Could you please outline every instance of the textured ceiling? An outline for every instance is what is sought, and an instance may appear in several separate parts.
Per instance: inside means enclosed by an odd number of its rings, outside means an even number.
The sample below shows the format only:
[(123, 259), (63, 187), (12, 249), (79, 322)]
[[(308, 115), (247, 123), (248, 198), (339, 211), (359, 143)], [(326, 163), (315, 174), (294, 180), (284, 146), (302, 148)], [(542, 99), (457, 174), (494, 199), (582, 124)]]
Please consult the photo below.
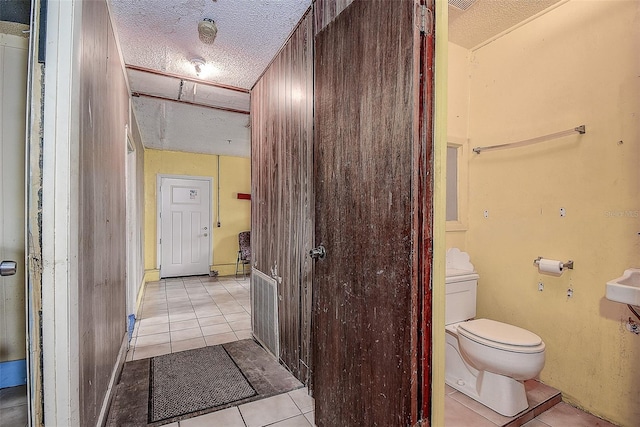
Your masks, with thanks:
[(133, 97), (133, 104), (140, 127), (141, 134), (145, 136), (145, 147), (162, 150), (168, 150), (242, 157), (250, 157), (250, 146), (249, 115), (229, 112), (141, 97)]
[[(141, 131), (143, 145), (149, 148), (248, 157), (250, 153), (249, 115), (232, 111), (249, 111), (249, 90), (269, 64), (310, 5), (311, 0), (108, 0), (125, 61), (131, 90), (135, 95), (132, 103)], [(468, 49), (478, 46), (562, 0), (478, 0), (465, 11), (449, 6), (449, 40)], [(202, 43), (198, 36), (198, 23), (205, 18), (214, 19), (218, 29), (217, 37), (212, 45)], [(208, 82), (245, 89), (239, 91), (207, 86)], [(199, 76), (192, 62), (195, 58), (205, 63)], [(165, 74), (161, 75), (140, 71), (141, 68)], [(222, 107), (225, 111), (211, 107)]]
[[(161, 75), (131, 69), (127, 70), (131, 90), (135, 95), (132, 105), (139, 124), (144, 146), (149, 148), (246, 157), (250, 157), (250, 142), (249, 115), (205, 107), (212, 106), (249, 112), (249, 90), (242, 92), (209, 86), (206, 82), (246, 89), (251, 88), (274, 57), (310, 5), (311, 0), (108, 0), (126, 65), (169, 74)], [(214, 44), (205, 44), (198, 38), (198, 25), (204, 18), (213, 19), (218, 30)], [(197, 74), (192, 59), (204, 61), (201, 73)], [(191, 81), (197, 77), (202, 83)]]
[(130, 69), (128, 71), (129, 82), (133, 92), (183, 101), (187, 103), (194, 103), (202, 105), (225, 108), (249, 112), (250, 108), (250, 97), (248, 92), (241, 92), (199, 83), (192, 81), (181, 79), (177, 77), (162, 76)]
[(449, 6), (449, 40), (452, 42), (468, 49), (474, 48), (548, 8), (563, 0), (479, 0), (465, 11)]
[[(309, 6), (309, 0), (111, 0), (110, 4), (117, 28), (125, 63), (188, 76), (197, 77), (194, 68), (190, 61), (195, 58), (200, 58), (208, 64), (199, 78), (248, 89), (252, 86), (285, 41), (287, 37)], [(199, 40), (197, 26), (205, 18), (213, 19), (218, 29), (217, 37), (212, 45), (204, 44)]]

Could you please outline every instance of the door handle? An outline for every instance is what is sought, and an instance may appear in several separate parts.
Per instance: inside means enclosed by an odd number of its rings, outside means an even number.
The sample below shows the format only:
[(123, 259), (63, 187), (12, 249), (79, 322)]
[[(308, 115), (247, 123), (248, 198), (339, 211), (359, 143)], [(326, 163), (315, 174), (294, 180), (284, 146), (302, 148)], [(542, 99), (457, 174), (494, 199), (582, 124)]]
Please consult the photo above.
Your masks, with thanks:
[(0, 276), (9, 276), (14, 275), (16, 274), (17, 264), (15, 261), (3, 261), (0, 265)]
[(313, 259), (324, 259), (326, 255), (326, 250), (324, 246), (321, 245), (309, 251), (309, 256)]

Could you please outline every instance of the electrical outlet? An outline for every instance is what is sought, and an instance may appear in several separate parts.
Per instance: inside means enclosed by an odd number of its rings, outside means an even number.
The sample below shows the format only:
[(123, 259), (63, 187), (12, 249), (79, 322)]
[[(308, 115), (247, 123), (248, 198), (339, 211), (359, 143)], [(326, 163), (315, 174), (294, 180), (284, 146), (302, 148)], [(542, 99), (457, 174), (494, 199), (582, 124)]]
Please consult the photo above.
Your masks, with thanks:
[(488, 218), (489, 216), (489, 212), (488, 210), (484, 210), (483, 214), (484, 218)]
[(570, 287), (567, 291), (567, 297), (570, 298), (573, 296), (573, 289), (571, 288)]
[(566, 216), (566, 212), (565, 208), (560, 208), (560, 217), (564, 217)]
[(538, 285), (538, 289), (541, 293), (542, 292), (544, 288), (544, 284), (541, 282), (539, 282)]

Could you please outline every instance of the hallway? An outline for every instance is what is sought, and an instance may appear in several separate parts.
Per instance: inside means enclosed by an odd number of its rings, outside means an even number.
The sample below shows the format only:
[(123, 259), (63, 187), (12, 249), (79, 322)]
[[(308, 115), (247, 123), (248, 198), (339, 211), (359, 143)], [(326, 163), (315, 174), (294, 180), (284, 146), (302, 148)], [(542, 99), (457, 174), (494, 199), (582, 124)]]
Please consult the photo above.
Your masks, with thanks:
[[(250, 281), (248, 277), (237, 279), (233, 277), (212, 278), (204, 276), (165, 279), (147, 284), (140, 310), (140, 317), (136, 322), (127, 361), (137, 360), (177, 352), (251, 338), (251, 326)], [(314, 425), (314, 403), (305, 388), (165, 425), (172, 427), (310, 427)], [(455, 391), (447, 387), (445, 425), (452, 427), (479, 426), (498, 426), (509, 424), (510, 419), (503, 417), (464, 397), (458, 397)], [(558, 427), (568, 425), (591, 427), (613, 425), (561, 402), (554, 408), (526, 422), (525, 426), (536, 427)]]
[(233, 277), (215, 278), (204, 276), (164, 279), (158, 282), (147, 283), (140, 311), (140, 318), (136, 320), (127, 361), (141, 359), (244, 339), (251, 338), (251, 329), (249, 283), (249, 277), (237, 280)]
[[(130, 361), (251, 338), (251, 331), (249, 277), (237, 279), (233, 277), (212, 278), (204, 276), (165, 279), (147, 284), (140, 309), (140, 317), (136, 322), (126, 361)], [(167, 425), (172, 427), (223, 426), (227, 427), (272, 426), (292, 426), (309, 427), (313, 425), (313, 399), (309, 397), (306, 387), (275, 396), (247, 403)]]

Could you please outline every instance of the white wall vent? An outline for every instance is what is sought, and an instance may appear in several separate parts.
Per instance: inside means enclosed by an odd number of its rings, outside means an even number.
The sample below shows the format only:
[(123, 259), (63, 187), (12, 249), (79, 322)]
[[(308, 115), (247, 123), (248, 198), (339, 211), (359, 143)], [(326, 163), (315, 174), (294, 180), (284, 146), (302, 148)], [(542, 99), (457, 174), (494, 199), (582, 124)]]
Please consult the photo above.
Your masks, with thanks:
[(277, 284), (276, 280), (256, 269), (252, 267), (251, 280), (251, 310), (253, 335), (261, 344), (277, 358), (279, 358), (279, 339), (278, 316), (277, 291)]
[(461, 10), (465, 11), (471, 7), (477, 0), (449, 0), (448, 3), (450, 5)]

